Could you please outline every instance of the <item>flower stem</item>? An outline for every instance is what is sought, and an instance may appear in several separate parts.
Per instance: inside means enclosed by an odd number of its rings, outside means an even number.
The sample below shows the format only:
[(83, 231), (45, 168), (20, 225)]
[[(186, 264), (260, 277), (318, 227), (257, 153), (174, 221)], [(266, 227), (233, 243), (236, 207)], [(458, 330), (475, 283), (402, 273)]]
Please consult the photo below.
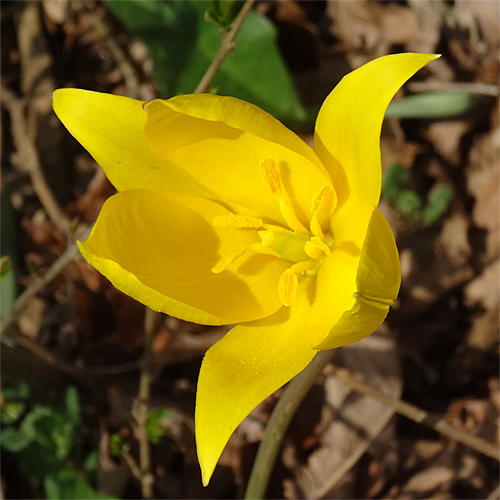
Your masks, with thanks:
[(138, 395), (133, 404), (132, 413), (138, 424), (140, 472), (142, 492), (143, 498), (153, 498), (153, 487), (154, 477), (151, 472), (150, 449), (146, 426), (146, 422), (149, 415), (149, 407), (151, 376), (151, 354), (152, 344), (155, 326), (156, 313), (146, 306), (145, 323), (145, 338), (142, 359), (142, 363)]
[(239, 29), (243, 21), (250, 10), (255, 0), (247, 0), (238, 15), (227, 34), (223, 36), (220, 48), (205, 74), (198, 85), (194, 93), (202, 93), (206, 92), (213, 78), (219, 69), (227, 55), (235, 48), (235, 44), (234, 40)]
[(272, 414), (266, 429), (257, 454), (245, 494), (245, 499), (259, 500), (264, 498), (275, 460), (284, 435), (292, 418), (303, 399), (318, 377), (334, 355), (335, 350), (325, 350), (318, 352), (309, 365), (286, 386)]

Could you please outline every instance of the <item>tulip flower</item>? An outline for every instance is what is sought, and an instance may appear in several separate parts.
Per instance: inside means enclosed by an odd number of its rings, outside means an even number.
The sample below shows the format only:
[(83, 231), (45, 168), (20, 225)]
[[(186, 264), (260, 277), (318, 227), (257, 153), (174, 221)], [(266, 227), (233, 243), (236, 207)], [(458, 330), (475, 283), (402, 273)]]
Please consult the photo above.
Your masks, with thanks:
[(385, 111), (394, 94), (409, 77), (438, 56), (408, 53), (381, 57), (346, 75), (323, 103), (315, 125), (314, 150), (274, 118), (257, 107), (234, 98), (206, 94), (186, 95), (147, 103), (124, 97), (73, 89), (55, 91), (53, 109), (72, 135), (90, 152), (119, 192), (107, 200), (88, 239), (78, 244), (85, 259), (119, 289), (149, 307), (186, 321), (209, 325), (237, 325), (206, 352), (199, 375), (195, 419), (197, 449), (204, 485), (208, 483), (221, 453), (234, 429), (257, 405), (306, 367), (318, 350), (335, 348), (358, 340), (372, 333), (384, 320), (400, 289), (400, 270), (398, 253), (391, 229), (377, 208), (381, 191), (380, 131)]

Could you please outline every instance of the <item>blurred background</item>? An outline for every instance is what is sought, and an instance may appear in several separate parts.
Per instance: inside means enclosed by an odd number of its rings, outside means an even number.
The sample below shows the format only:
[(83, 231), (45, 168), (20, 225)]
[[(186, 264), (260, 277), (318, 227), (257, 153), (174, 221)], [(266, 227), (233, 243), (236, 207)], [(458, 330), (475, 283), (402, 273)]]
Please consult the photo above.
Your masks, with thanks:
[[(116, 192), (93, 159), (66, 131), (51, 110), (51, 94), (58, 87), (76, 87), (148, 100), (193, 92), (220, 47), (221, 35), (242, 6), (232, 1), (1, 1), (1, 312), (2, 316), (1, 463), (1, 498), (140, 498), (138, 427), (133, 410), (138, 391), (143, 356), (145, 307), (115, 289), (80, 257), (73, 243), (95, 220), (105, 199)], [(370, 338), (338, 350), (333, 364), (345, 374), (395, 400), (403, 399), (428, 413), (427, 424), (437, 417), (498, 447), (499, 406), (499, 94), (500, 4), (497, 0), (299, 1), (257, 1), (236, 37), (236, 50), (230, 53), (212, 83), (211, 92), (238, 97), (263, 107), (312, 145), (314, 121), (322, 101), (347, 72), (381, 55), (408, 51), (444, 54), (406, 83), (389, 108), (381, 137), (384, 177), (381, 207), (395, 233), (401, 256), (403, 281), (400, 295), (383, 326)], [(399, 415), (388, 403), (361, 393), (331, 368), (311, 391), (292, 422), (276, 464), (268, 494), (269, 498), (488, 498), (499, 499), (498, 460), (440, 435), (436, 430)], [(240, 426), (227, 445), (208, 489), (202, 487), (194, 446), (193, 417), (197, 375), (203, 354), (228, 328), (204, 327), (156, 314), (152, 344), (150, 414), (145, 424), (150, 444), (155, 498), (242, 498), (260, 438), (280, 392), (266, 399)]]

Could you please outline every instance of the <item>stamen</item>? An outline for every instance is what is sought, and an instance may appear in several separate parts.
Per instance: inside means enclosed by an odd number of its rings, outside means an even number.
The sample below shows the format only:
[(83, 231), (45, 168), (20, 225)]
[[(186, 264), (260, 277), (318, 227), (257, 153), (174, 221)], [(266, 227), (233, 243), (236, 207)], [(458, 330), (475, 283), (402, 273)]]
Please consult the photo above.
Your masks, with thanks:
[(281, 302), (284, 306), (289, 306), (292, 304), (297, 292), (298, 286), (298, 279), (296, 273), (290, 268), (282, 273), (280, 277), (278, 288), (278, 295)]
[(238, 214), (228, 214), (214, 217), (213, 221), (214, 227), (225, 228), (233, 228), (237, 229), (244, 228), (253, 228), (257, 229), (263, 226), (262, 219)]
[(322, 241), (320, 237), (315, 236), (305, 243), (304, 250), (307, 255), (312, 259), (318, 260), (324, 255), (322, 254), (329, 255), (330, 253), (330, 248)]
[(320, 190), (313, 198), (311, 206), (311, 213), (312, 215), (310, 225), (311, 232), (316, 236), (323, 238), (324, 236), (323, 230), (328, 227), (328, 221), (336, 206), (337, 202), (336, 194), (331, 185), (325, 185)]
[(277, 196), (279, 200), (279, 205), (280, 211), (286, 223), (292, 230), (301, 234), (309, 235), (310, 233), (306, 227), (301, 223), (296, 214), (291, 201), (283, 188), (282, 178), (279, 166), (274, 160), (268, 158), (260, 161), (260, 170), (263, 181), (273, 194)]
[(235, 260), (248, 251), (244, 248), (240, 248), (233, 251), (227, 254), (223, 257), (212, 267), (211, 271), (216, 274), (220, 273), (227, 269)]
[(260, 171), (264, 182), (269, 188), (273, 194), (281, 194), (282, 190), (281, 175), (279, 168), (273, 160), (268, 158), (260, 161)]

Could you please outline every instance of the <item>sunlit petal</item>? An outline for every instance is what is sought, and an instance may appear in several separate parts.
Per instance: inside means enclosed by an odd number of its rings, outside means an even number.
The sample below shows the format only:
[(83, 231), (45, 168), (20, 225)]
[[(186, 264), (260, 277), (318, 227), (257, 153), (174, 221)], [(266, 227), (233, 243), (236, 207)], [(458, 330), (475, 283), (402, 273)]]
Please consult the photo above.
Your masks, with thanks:
[(280, 306), (277, 289), (280, 275), (286, 267), (286, 262), (273, 256), (248, 253), (237, 258), (223, 271), (216, 274), (210, 270), (225, 256), (259, 241), (258, 232), (254, 229), (217, 228), (211, 223), (214, 217), (228, 214), (227, 209), (206, 199), (144, 190), (128, 190), (111, 197), (105, 204), (89, 238), (80, 245), (82, 253), (89, 263), (107, 277), (120, 290), (152, 308), (185, 320), (205, 324), (227, 324), (257, 319), (274, 313)]
[[(359, 340), (370, 334), (381, 325), (398, 294), (401, 280), (399, 257), (393, 234), (389, 225), (381, 213), (376, 209), (371, 211), (367, 228), (366, 236), (363, 243), (355, 280), (355, 292), (350, 299), (352, 307), (345, 310), (328, 334), (323, 336), (310, 337), (314, 349), (330, 349), (351, 343)], [(324, 296), (327, 292), (320, 282), (318, 296), (326, 308), (326, 301)], [(370, 213), (369, 207), (364, 207), (356, 212)], [(353, 290), (352, 285), (346, 288), (349, 293)], [(337, 280), (337, 286), (341, 287), (344, 283)], [(349, 236), (345, 235), (345, 241), (349, 241)]]
[(254, 322), (237, 326), (207, 351), (199, 374), (195, 416), (197, 449), (204, 485), (208, 483), (220, 455), (233, 431), (250, 412), (261, 402), (302, 370), (314, 357), (315, 351), (311, 350), (303, 333), (303, 329), (308, 311), (307, 303), (303, 295), (299, 295), (291, 308), (284, 307), (270, 317)]
[[(157, 100), (147, 104), (148, 118), (144, 128), (144, 134), (152, 149), (169, 161), (184, 169), (188, 174), (204, 185), (220, 199), (235, 210), (284, 224), (285, 222), (276, 197), (262, 177), (260, 166), (264, 160), (272, 161), (280, 171), (284, 189), (298, 218), (306, 225), (310, 217), (311, 199), (320, 189), (331, 182), (311, 150), (304, 156), (307, 149), (306, 145), (289, 149), (280, 143), (263, 138), (237, 126), (244, 126), (241, 111), (250, 110), (250, 116), (244, 118), (253, 132), (256, 125), (250, 125), (253, 114), (270, 131), (263, 134), (266, 138), (274, 128), (287, 139), (294, 136), (283, 132), (283, 126), (262, 111), (257, 112), (253, 106), (228, 97), (206, 96), (200, 100), (199, 113), (204, 119), (194, 115), (195, 96), (181, 96), (167, 101)], [(207, 112), (203, 114), (205, 98), (209, 104), (219, 102), (220, 112), (215, 114), (216, 106), (209, 107)], [(292, 145), (302, 145), (300, 139), (296, 138)], [(230, 112), (233, 108), (241, 114), (233, 116)], [(174, 107), (172, 103), (182, 104), (184, 99), (188, 104)]]
[(144, 138), (143, 129), (147, 116), (141, 101), (125, 97), (77, 89), (59, 89), (54, 92), (53, 109), (59, 118), (70, 132), (94, 158), (103, 169), (111, 182), (119, 191), (142, 188), (214, 197), (186, 172), (178, 168), (166, 159), (156, 153), (149, 147)]
[(394, 95), (408, 78), (439, 55), (406, 53), (386, 56), (372, 61), (345, 76), (323, 103), (316, 122), (314, 146), (315, 151), (329, 171), (338, 195), (338, 204), (346, 218), (354, 210), (365, 204), (378, 205), (381, 189), (380, 134), (382, 123), (387, 106)]

